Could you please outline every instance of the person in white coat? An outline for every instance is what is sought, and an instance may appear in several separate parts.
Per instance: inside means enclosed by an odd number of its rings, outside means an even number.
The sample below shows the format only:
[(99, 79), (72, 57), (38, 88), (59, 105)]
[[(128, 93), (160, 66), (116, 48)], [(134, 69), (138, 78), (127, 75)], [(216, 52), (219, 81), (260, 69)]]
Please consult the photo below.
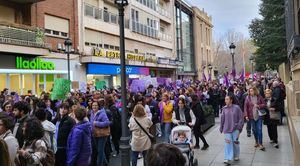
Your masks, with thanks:
[(57, 149), (56, 142), (55, 138), (54, 137), (56, 129), (56, 126), (51, 122), (47, 120), (47, 114), (46, 110), (42, 109), (38, 109), (35, 113), (35, 115), (40, 122), (41, 122), (45, 132), (44, 133), (44, 137), (43, 139), (46, 143), (48, 148), (51, 148), (54, 152), (55, 153)]
[(132, 117), (130, 118), (129, 127), (129, 128), (132, 133), (131, 149), (132, 151), (132, 166), (137, 166), (137, 161), (139, 153), (142, 153), (144, 158), (144, 166), (146, 162), (145, 157), (147, 153), (147, 150), (149, 150), (151, 146), (151, 141), (149, 135), (149, 130), (153, 123), (152, 122), (147, 116), (145, 110), (144, 106), (140, 104), (137, 104), (134, 109)]
[(17, 151), (19, 147), (17, 139), (14, 137), (10, 129), (12, 129), (14, 124), (13, 125), (13, 120), (11, 117), (4, 113), (0, 113), (0, 139), (3, 139), (6, 143), (8, 147), (10, 159), (11, 166), (15, 166), (15, 161), (14, 163), (17, 153)]

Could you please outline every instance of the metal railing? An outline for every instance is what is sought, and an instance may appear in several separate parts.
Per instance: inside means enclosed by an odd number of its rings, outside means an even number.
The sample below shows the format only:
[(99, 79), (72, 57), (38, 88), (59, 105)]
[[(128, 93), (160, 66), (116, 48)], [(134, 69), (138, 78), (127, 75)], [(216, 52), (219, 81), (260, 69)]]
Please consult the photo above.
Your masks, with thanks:
[(166, 34), (162, 32), (158, 32), (160, 33), (158, 35), (159, 39), (170, 42), (171, 40), (172, 42), (172, 35)]
[[(103, 21), (109, 23), (118, 25), (119, 23), (119, 18), (118, 14), (115, 14), (104, 10), (91, 5), (85, 3), (85, 16), (87, 16), (95, 18), (95, 19)], [(125, 28), (129, 29), (129, 19), (126, 19), (125, 17)]]
[(154, 0), (136, 0), (136, 1), (145, 6), (159, 13), (159, 14), (168, 18), (171, 18), (171, 14), (161, 6), (158, 4), (156, 4)]
[(0, 43), (5, 43), (10, 44), (27, 46), (36, 47), (45, 47), (45, 45), (43, 37), (39, 37), (37, 34), (37, 31), (25, 29), (17, 28), (9, 26), (1, 25), (0, 26)]
[(131, 20), (131, 30), (134, 32), (147, 36), (154, 38), (158, 38), (158, 30), (153, 27), (148, 26), (138, 22), (134, 20)]

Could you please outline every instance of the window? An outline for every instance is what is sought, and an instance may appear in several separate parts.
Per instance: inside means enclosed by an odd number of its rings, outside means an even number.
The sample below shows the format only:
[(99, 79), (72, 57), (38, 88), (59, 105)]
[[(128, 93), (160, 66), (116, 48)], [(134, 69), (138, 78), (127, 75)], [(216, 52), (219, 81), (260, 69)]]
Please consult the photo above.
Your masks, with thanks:
[(53, 35), (53, 36), (62, 37), (64, 38), (68, 37), (69, 29), (69, 20), (53, 16), (49, 15), (45, 15), (45, 24), (46, 34)]
[(113, 50), (115, 49), (113, 45), (109, 45), (109, 48)]
[(120, 50), (119, 46), (115, 46), (115, 50)]
[(85, 5), (85, 15), (88, 16), (92, 16), (93, 17), (94, 12), (93, 9), (95, 9), (91, 6), (87, 5)]
[(89, 42), (85, 42), (85, 46), (89, 46), (91, 44)]
[(88, 29), (85, 29), (85, 42), (92, 43), (101, 43), (101, 36), (100, 32)]
[(98, 45), (100, 46), (98, 47), (103, 48), (103, 45), (101, 44)]
[(107, 49), (109, 49), (109, 45), (108, 44), (104, 44), (104, 48)]

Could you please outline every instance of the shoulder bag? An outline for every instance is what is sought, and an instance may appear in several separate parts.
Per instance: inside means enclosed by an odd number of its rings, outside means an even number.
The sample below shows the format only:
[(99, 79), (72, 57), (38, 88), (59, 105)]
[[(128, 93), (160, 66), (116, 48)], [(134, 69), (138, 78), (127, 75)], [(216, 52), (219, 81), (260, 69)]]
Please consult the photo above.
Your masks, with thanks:
[(97, 138), (101, 137), (105, 137), (110, 136), (110, 126), (109, 126), (102, 128), (98, 127), (94, 125), (93, 132), (93, 136)]
[(146, 131), (142, 126), (136, 119), (135, 117), (134, 119), (135, 121), (142, 130), (149, 138), (151, 142), (154, 142), (155, 141), (155, 137), (151, 134)]

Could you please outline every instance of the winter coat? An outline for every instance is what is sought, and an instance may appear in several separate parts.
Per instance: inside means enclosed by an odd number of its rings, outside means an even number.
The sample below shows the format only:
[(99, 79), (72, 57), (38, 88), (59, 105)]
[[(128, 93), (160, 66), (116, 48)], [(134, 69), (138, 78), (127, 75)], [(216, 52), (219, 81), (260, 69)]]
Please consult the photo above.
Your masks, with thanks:
[(228, 106), (226, 106), (222, 108), (221, 120), (220, 127), (219, 131), (222, 133), (231, 133), (235, 131), (235, 130), (239, 130), (241, 134), (243, 128), (244, 122), (243, 113), (238, 105), (232, 104), (234, 105)]
[[(267, 113), (265, 116), (264, 121), (265, 126), (266, 125), (278, 125), (280, 122), (280, 115), (281, 117), (280, 110), (280, 104), (276, 102), (276, 99), (275, 98), (271, 98), (271, 103), (270, 108), (274, 108), (276, 110), (274, 111), (270, 111), (267, 106), (267, 104), (265, 108)], [(266, 104), (268, 101), (268, 99), (265, 99)], [(274, 119), (273, 117), (278, 117)]]
[(93, 119), (91, 120), (92, 130), (94, 126), (101, 128), (104, 128), (111, 125), (111, 123), (108, 118), (106, 113), (105, 109), (102, 109), (100, 110), (95, 114)]
[(72, 118), (67, 115), (65, 115), (60, 121), (59, 123), (57, 139), (57, 147), (60, 148), (66, 148), (67, 144), (67, 140), (70, 132), (71, 132), (71, 130), (75, 124), (75, 122)]
[(152, 121), (154, 124), (159, 123), (159, 119), (160, 113), (158, 105), (158, 102), (154, 100), (153, 100), (149, 103), (149, 107), (152, 115)]
[(11, 130), (8, 130), (7, 132), (1, 135), (0, 134), (0, 139), (3, 139), (6, 143), (8, 147), (10, 159), (11, 166), (15, 166), (15, 159), (17, 155), (17, 151), (19, 148), (18, 142), (16, 138), (15, 138), (11, 132)]
[(204, 110), (202, 108), (200, 101), (193, 103), (192, 104), (191, 108), (196, 118), (196, 122), (194, 128), (194, 129), (197, 128), (201, 128), (201, 124), (202, 125), (206, 123), (206, 120), (204, 114)]
[(166, 123), (171, 123), (172, 121), (173, 105), (169, 100), (165, 106), (163, 106), (163, 102), (160, 102), (159, 107), (160, 105), (160, 112), (161, 122)]
[(54, 136), (56, 132), (56, 126), (51, 122), (47, 120), (46, 120), (42, 122), (42, 126), (43, 126), (45, 132), (44, 133), (44, 139), (42, 139), (46, 142), (47, 146), (47, 147), (51, 148), (55, 153), (57, 150), (57, 144), (55, 139)]
[(90, 162), (92, 150), (91, 139), (91, 126), (90, 122), (86, 121), (79, 123), (75, 125), (69, 135), (67, 145), (67, 166), (88, 166)]
[[(248, 95), (245, 100), (244, 109), (244, 116), (249, 118), (249, 120), (253, 119), (253, 108), (254, 106), (251, 101), (251, 97)], [(257, 101), (258, 109), (264, 109), (266, 105), (264, 100), (263, 97), (259, 96), (257, 96)]]
[(33, 140), (27, 143), (28, 142), (25, 142), (23, 148), (27, 153), (25, 158), (21, 156), (19, 156), (20, 163), (26, 163), (26, 166), (44, 166), (41, 164), (41, 160), (45, 158), (47, 153), (47, 147), (45, 141), (44, 141), (41, 139), (37, 140)]
[(18, 140), (19, 147), (23, 147), (24, 142), (24, 138), (22, 129), (25, 122), (29, 117), (29, 116), (27, 113), (25, 116), (17, 120), (17, 124), (16, 122), (13, 132), (14, 137)]
[[(136, 122), (134, 119), (134, 117), (133, 115), (130, 119), (129, 126), (130, 131), (132, 131), (132, 135), (131, 146), (132, 151), (141, 152), (150, 149), (151, 145), (151, 141), (147, 134), (144, 132)], [(143, 117), (136, 117), (136, 120), (142, 125), (145, 130), (149, 133), (149, 129), (152, 125), (153, 124), (151, 120), (147, 117), (145, 116)]]
[(194, 125), (196, 121), (196, 118), (193, 112), (190, 108), (186, 107), (184, 109), (184, 113), (185, 119), (181, 119), (180, 116), (179, 108), (176, 108), (172, 115), (172, 122), (175, 124), (179, 123), (177, 122), (181, 122), (185, 121), (186, 125), (190, 125), (187, 123), (192, 123), (192, 126), (189, 127), (195, 126)]
[(277, 101), (275, 102), (279, 104), (279, 110), (280, 108), (279, 112), (280, 111), (284, 110), (284, 99), (283, 90), (278, 86), (273, 89), (272, 97)]
[(111, 133), (112, 137), (116, 138), (118, 141), (121, 137), (122, 130), (121, 125), (121, 115), (116, 106), (115, 105), (111, 105), (109, 109), (112, 115), (112, 116)]

